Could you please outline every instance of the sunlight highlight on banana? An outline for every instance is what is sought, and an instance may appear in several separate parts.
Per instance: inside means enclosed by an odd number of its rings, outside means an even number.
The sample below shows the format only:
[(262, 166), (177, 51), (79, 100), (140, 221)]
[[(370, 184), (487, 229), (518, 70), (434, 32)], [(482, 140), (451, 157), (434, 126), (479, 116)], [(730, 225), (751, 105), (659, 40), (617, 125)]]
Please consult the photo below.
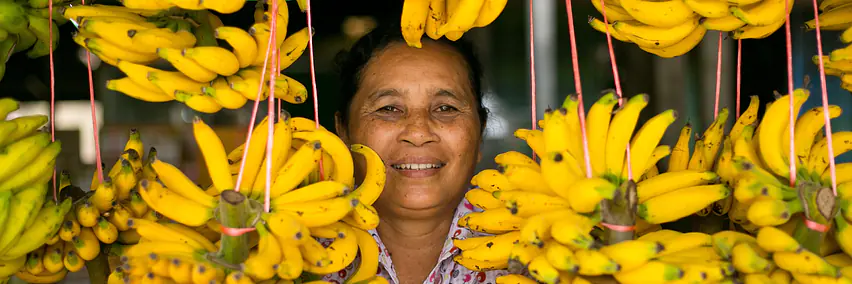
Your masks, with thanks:
[[(278, 50), (279, 71), (287, 68), (303, 54), (312, 35), (307, 27), (288, 36), (289, 11), (285, 0), (278, 0), (278, 14), (271, 15), (271, 6), (262, 2), (257, 3), (254, 24), (244, 28), (224, 25), (214, 11), (221, 13), (232, 13), (242, 8), (246, 1), (163, 1), (125, 0), (122, 6), (95, 5), (87, 6), (76, 5), (62, 10), (62, 16), (75, 22), (78, 28), (73, 40), (108, 64), (118, 67), (127, 76), (106, 81), (106, 88), (140, 100), (151, 102), (177, 101), (196, 111), (203, 113), (215, 113), (223, 109), (240, 109), (249, 100), (256, 100), (260, 90), (260, 99), (266, 99), (271, 94), (277, 98), (292, 104), (301, 104), (307, 100), (307, 90), (303, 84), (283, 74), (278, 74), (274, 90), (270, 91), (268, 85), (274, 59), (266, 58), (272, 20), (276, 21), (277, 28), (274, 48)], [(167, 70), (149, 67), (160, 61), (168, 62), (172, 68)]]
[(504, 0), (404, 0), (400, 24), (403, 37), (409, 46), (417, 48), (422, 48), (421, 40), (424, 34), (430, 38), (437, 40), (442, 37), (455, 41), (462, 37), (464, 33), (474, 28), (480, 28), (490, 25), (503, 11), (508, 1)]
[[(378, 245), (367, 231), (375, 228), (379, 221), (373, 202), (379, 197), (385, 182), (385, 166), (379, 155), (366, 146), (357, 144), (348, 146), (334, 134), (323, 128), (316, 129), (313, 120), (291, 116), (285, 112), (273, 121), (263, 120), (254, 127), (248, 152), (243, 144), (228, 152), (213, 129), (198, 118), (193, 123), (193, 132), (211, 179), (210, 185), (198, 185), (172, 164), (158, 159), (153, 151), (145, 161), (126, 169), (136, 179), (114, 177), (98, 187), (87, 201), (80, 204), (74, 217), (58, 233), (82, 240), (87, 230), (94, 233), (91, 244), (109, 244), (104, 252), (94, 251), (86, 256), (109, 253), (111, 272), (108, 283), (146, 283), (151, 280), (171, 283), (301, 283), (313, 277), (336, 273), (353, 263), (356, 256), (362, 256), (357, 271), (350, 277), (351, 282), (384, 283), (374, 274), (378, 267)], [(245, 226), (254, 230), (240, 236), (229, 235), (222, 226), (233, 213), (226, 213), (235, 195), (245, 207)], [(271, 212), (262, 212), (266, 186), (266, 144), (269, 124), (273, 122), (270, 197)], [(356, 188), (351, 152), (362, 156), (367, 160), (366, 176)], [(99, 238), (97, 232), (101, 226), (111, 227), (111, 232), (118, 231), (110, 243)], [(127, 180), (131, 187), (128, 201), (118, 197), (122, 192), (119, 180)], [(114, 187), (112, 198), (97, 198), (99, 192)], [(240, 178), (240, 167), (243, 171), (238, 194), (233, 190)], [(234, 242), (244, 242), (245, 249), (235, 248)], [(122, 166), (133, 165), (122, 159)]]
[(671, 58), (683, 55), (694, 49), (701, 41), (707, 32), (712, 30), (729, 33), (733, 39), (761, 39), (769, 36), (783, 26), (794, 1), (778, 0), (687, 0), (683, 1), (671, 0), (658, 1), (638, 0), (591, 0), (592, 4), (600, 14), (606, 13), (606, 18), (609, 23), (608, 29), (602, 18), (589, 17), (589, 26), (602, 33), (606, 33), (607, 29), (613, 38), (620, 41), (636, 44), (640, 49), (663, 58)]

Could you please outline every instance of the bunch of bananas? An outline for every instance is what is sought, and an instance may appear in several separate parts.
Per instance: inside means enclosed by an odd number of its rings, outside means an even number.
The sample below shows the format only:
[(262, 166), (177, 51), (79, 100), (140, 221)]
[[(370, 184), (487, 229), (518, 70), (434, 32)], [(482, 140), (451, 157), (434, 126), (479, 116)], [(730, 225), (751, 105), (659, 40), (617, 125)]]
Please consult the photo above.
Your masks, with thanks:
[[(648, 103), (647, 94), (630, 97), (613, 115), (613, 109), (620, 100), (611, 91), (594, 103), (585, 119), (589, 149), (589, 161), (592, 177), (587, 179), (583, 154), (577, 96), (569, 96), (558, 110), (548, 110), (539, 125), (543, 130), (518, 129), (514, 135), (525, 141), (541, 159), (540, 163), (521, 153), (512, 151), (494, 157), (500, 168), (483, 170), (473, 177), (472, 182), (476, 187), (466, 194), (467, 200), (485, 211), (472, 213), (459, 220), (460, 225), (477, 231), (496, 235), (454, 240), (454, 244), (462, 251), (454, 260), (472, 270), (509, 269), (513, 272), (526, 272), (541, 283), (561, 283), (582, 278), (613, 274), (618, 281), (642, 283), (663, 277), (678, 279), (684, 274), (678, 266), (669, 269), (652, 260), (665, 253), (679, 251), (674, 249), (666, 250), (658, 243), (634, 239), (633, 232), (622, 232), (612, 226), (635, 226), (636, 235), (645, 235), (660, 230), (660, 223), (669, 222), (691, 215), (730, 195), (731, 190), (726, 184), (718, 184), (719, 177), (712, 171), (712, 160), (723, 136), (724, 118), (713, 124), (705, 136), (708, 146), (700, 148), (691, 160), (686, 152), (686, 161), (695, 160), (692, 168), (660, 173), (656, 166), (657, 162), (671, 153), (669, 146), (658, 145), (665, 131), (678, 117), (673, 110), (664, 111), (650, 119), (633, 135), (640, 113)], [(499, 281), (511, 284), (520, 275), (510, 275)], [(628, 179), (628, 162), (634, 173), (636, 181)], [(632, 155), (626, 160), (625, 153), (629, 144)]]
[[(608, 29), (613, 38), (625, 42), (634, 43), (643, 50), (664, 58), (680, 56), (690, 51), (701, 41), (708, 30), (716, 30), (722, 32), (730, 32), (733, 39), (758, 39), (767, 37), (783, 26), (794, 1), (780, 0), (733, 0), (729, 1), (717, 0), (656, 1), (638, 0), (592, 0), (592, 3), (600, 13), (606, 12), (606, 17), (610, 24)], [(607, 28), (603, 21), (590, 17), (589, 22), (592, 27), (601, 32), (606, 32)]]
[(5, 63), (12, 54), (25, 51), (28, 58), (38, 58), (49, 54), (49, 52), (57, 48), (60, 35), (59, 34), (58, 26), (67, 23), (66, 19), (62, 18), (58, 13), (60, 6), (53, 9), (52, 41), (51, 38), (50, 5), (56, 6), (68, 4), (72, 0), (40, 0), (18, 1), (7, 0), (0, 2), (0, 36), (0, 80), (5, 74), (6, 68)]
[[(850, 45), (833, 51), (827, 56), (822, 57), (826, 75), (831, 76), (836, 76), (841, 78), (841, 87), (846, 90), (852, 92), (852, 60), (852, 1), (846, 0), (829, 0), (820, 2), (819, 9), (823, 13), (819, 14), (820, 28), (823, 31), (843, 31), (840, 36), (840, 41)], [(807, 29), (812, 30), (816, 28), (816, 20), (810, 20), (805, 23)], [(819, 57), (814, 55), (813, 60), (814, 64), (819, 64)]]
[[(137, 186), (141, 198), (148, 207), (162, 215), (159, 219), (135, 216), (124, 218), (124, 226), (137, 235), (135, 242), (123, 242), (112, 247), (110, 253), (119, 257), (109, 281), (171, 280), (178, 283), (207, 283), (213, 280), (229, 283), (248, 283), (266, 281), (270, 283), (292, 283), (296, 280), (336, 273), (351, 264), (360, 251), (361, 261), (358, 269), (348, 281), (382, 283), (383, 278), (374, 276), (378, 263), (378, 246), (367, 231), (378, 226), (378, 216), (372, 205), (381, 193), (385, 182), (385, 166), (378, 154), (366, 146), (357, 144), (347, 147), (337, 136), (306, 118), (291, 117), (285, 112), (275, 122), (265, 118), (253, 129), (248, 152), (242, 144), (228, 154), (216, 133), (199, 118), (194, 121), (193, 130), (212, 182), (209, 186), (198, 186), (175, 166), (155, 158), (144, 165), (143, 174)], [(245, 235), (235, 236), (222, 229), (223, 225), (233, 226), (234, 213), (230, 211), (234, 203), (244, 204), (243, 226), (255, 229)], [(360, 186), (354, 187), (354, 167), (350, 151), (364, 156), (367, 162), (366, 175)], [(271, 122), (274, 130), (269, 171), (273, 176), (267, 177), (266, 144)], [(260, 204), (265, 196), (268, 186), (271, 212), (263, 212)], [(245, 247), (235, 246), (235, 239), (245, 240)]]
[(404, 0), (401, 21), (401, 29), (403, 37), (409, 46), (418, 48), (422, 47), (421, 39), (424, 33), (432, 39), (437, 40), (443, 36), (453, 41), (458, 40), (466, 32), (473, 28), (484, 27), (492, 23), (501, 13), (507, 4), (508, 0)]
[[(250, 100), (267, 98), (270, 92), (267, 82), (275, 59), (268, 58), (271, 21), (275, 20), (277, 25), (275, 47), (278, 51), (279, 70), (286, 69), (302, 55), (312, 34), (307, 27), (288, 36), (287, 27), (289, 16), (285, 0), (279, 0), (279, 9), (277, 15), (271, 15), (271, 11), (265, 10), (263, 2), (259, 1), (255, 13), (255, 23), (247, 30), (237, 27), (225, 26), (216, 15), (205, 10), (179, 10), (169, 5), (208, 5), (207, 1), (125, 1), (124, 6), (76, 6), (65, 9), (62, 15), (79, 23), (79, 32), (74, 35), (75, 42), (84, 47), (104, 61), (119, 68), (127, 76), (105, 82), (107, 88), (140, 100), (152, 102), (164, 102), (176, 100), (199, 112), (214, 113), (222, 109), (238, 109)], [(304, 103), (308, 97), (306, 87), (294, 79), (280, 73), (276, 78), (273, 96), (293, 104)], [(161, 59), (168, 62), (176, 71), (164, 70), (148, 66)], [(167, 10), (142, 10), (144, 5), (162, 2)], [(211, 1), (218, 5), (243, 5), (245, 1)]]
[[(43, 115), (31, 115), (0, 121), (0, 147), (3, 151), (0, 155), (0, 208), (0, 282), (4, 282), (11, 276), (16, 274), (21, 278), (63, 277), (67, 270), (61, 265), (52, 267), (49, 271), (40, 266), (42, 255), (41, 247), (46, 243), (55, 244), (59, 241), (55, 237), (65, 215), (71, 209), (71, 199), (63, 199), (59, 202), (55, 202), (52, 194), (48, 195), (48, 183), (53, 175), (55, 160), (61, 149), (60, 141), (51, 142), (51, 135), (38, 130), (48, 122), (48, 117)], [(13, 99), (3, 98), (0, 101), (0, 117), (5, 118), (9, 113), (18, 109), (19, 103)]]

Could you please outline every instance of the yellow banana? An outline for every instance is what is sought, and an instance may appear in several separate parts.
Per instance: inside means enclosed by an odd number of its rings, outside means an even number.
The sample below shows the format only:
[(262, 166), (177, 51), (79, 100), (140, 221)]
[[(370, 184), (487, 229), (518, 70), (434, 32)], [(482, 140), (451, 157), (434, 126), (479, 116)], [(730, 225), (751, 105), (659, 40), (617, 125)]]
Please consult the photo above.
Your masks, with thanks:
[(668, 172), (682, 171), (687, 169), (690, 156), (689, 147), (689, 143), (692, 136), (692, 127), (688, 121), (680, 131), (677, 141), (672, 151), (669, 163), (669, 167)]
[(619, 265), (610, 259), (605, 255), (599, 251), (595, 250), (582, 249), (573, 252), (580, 266), (578, 273), (581, 275), (592, 276), (608, 274), (612, 274), (618, 272), (620, 269)]
[(334, 160), (334, 171), (332, 172), (331, 179), (342, 183), (353, 188), (354, 184), (353, 176), (354, 172), (354, 168), (351, 154), (349, 152), (349, 148), (344, 144), (342, 140), (334, 134), (328, 131), (318, 129), (310, 132), (306, 131), (293, 133), (293, 137), (307, 141), (317, 140), (321, 142), (322, 149), (330, 154)]
[(498, 209), (494, 209), (481, 212), (471, 212), (459, 219), (458, 225), (479, 232), (494, 234), (497, 234), (520, 229), (524, 219), (512, 214), (509, 209), (503, 208)]
[(697, 26), (691, 33), (676, 43), (664, 48), (655, 48), (642, 46), (638, 46), (643, 50), (663, 58), (672, 58), (686, 54), (697, 46), (705, 36), (707, 29), (702, 26)]
[(645, 24), (663, 28), (668, 28), (676, 26), (688, 21), (694, 14), (693, 10), (682, 1), (664, 1), (658, 2), (638, 0), (621, 0), (620, 4), (630, 16)]
[[(235, 188), (233, 182), (230, 176), (229, 167), (225, 150), (221, 140), (215, 132), (202, 120), (196, 117), (193, 121), (193, 128), (194, 136), (199, 147), (206, 164), (207, 169), (214, 186), (221, 191)], [(169, 167), (165, 163), (158, 165), (161, 161), (155, 160), (152, 164), (160, 176), (158, 168), (165, 167)], [(165, 179), (174, 179), (179, 184), (180, 174), (175, 177), (166, 177)], [(168, 187), (168, 182), (164, 181)], [(190, 187), (193, 191), (196, 189)], [(210, 199), (205, 198), (208, 202)]]
[[(171, 219), (183, 224), (190, 226), (200, 226), (206, 224), (213, 216), (213, 208), (208, 207), (172, 192), (164, 187), (156, 181), (142, 180), (139, 185), (140, 189), (139, 193), (149, 206), (153, 209)], [(201, 194), (207, 196), (202, 190)]]
[[(673, 221), (685, 217), (706, 207), (716, 201), (725, 198), (731, 194), (731, 189), (722, 183), (715, 185), (705, 185), (682, 188), (650, 199), (638, 205), (637, 212), (637, 216), (653, 224), (663, 223)], [(678, 204), (678, 206), (671, 206), (671, 204)]]
[(212, 71), (205, 68), (200, 65), (195, 61), (184, 56), (180, 49), (164, 47), (162, 48), (157, 48), (156, 52), (159, 57), (164, 59), (179, 71), (191, 79), (198, 82), (209, 82), (215, 79), (218, 75)]
[[(789, 149), (782, 149), (778, 139), (785, 139), (782, 135), (785, 129), (789, 129), (790, 121), (787, 114), (791, 106), (787, 103), (789, 95), (785, 95), (777, 100), (767, 108), (764, 118), (760, 123), (758, 139), (760, 147), (760, 154), (767, 167), (774, 173), (782, 177), (786, 177), (790, 175), (788, 163), (784, 158), (782, 151), (789, 152)], [(809, 94), (808, 90), (798, 89), (793, 92), (794, 100), (801, 102), (806, 100)]]
[(294, 189), (313, 169), (316, 165), (317, 160), (321, 154), (321, 144), (318, 140), (303, 144), (294, 154), (293, 153), (281, 167), (270, 190), (270, 198), (274, 199)]
[[(605, 149), (599, 145), (605, 145), (613, 107), (617, 104), (618, 99), (614, 92), (609, 92), (600, 97), (591, 107), (587, 116), (586, 122), (587, 140), (590, 147), (588, 149), (594, 175), (598, 176), (604, 172), (606, 168), (605, 162)], [(594, 147), (591, 145), (598, 145)], [(592, 0), (593, 2), (598, 0)]]
[[(218, 200), (213, 197), (208, 195), (177, 168), (170, 164), (162, 161), (158, 159), (153, 161), (151, 164), (157, 173), (159, 178), (168, 190), (195, 202), (203, 206), (210, 208), (216, 207)], [(221, 174), (223, 169), (216, 169), (216, 174)], [(226, 174), (226, 178), (230, 181), (230, 176)], [(207, 140), (203, 143), (209, 143)], [(211, 175), (211, 178), (217, 178)], [(226, 190), (228, 187), (224, 187)]]
[(591, 178), (589, 179), (581, 179), (573, 184), (568, 191), (568, 196), (570, 196), (568, 202), (573, 210), (580, 213), (588, 213), (594, 211), (602, 200), (607, 199), (612, 199), (615, 195), (617, 191), (617, 186), (611, 182), (603, 178)]
[(754, 26), (768, 26), (780, 21), (784, 21), (786, 16), (791, 12), (794, 3), (792, 1), (782, 0), (774, 0), (770, 1), (763, 1), (751, 7), (731, 7), (731, 14), (738, 18), (749, 25)]
[(707, 171), (685, 170), (684, 171), (666, 172), (652, 178), (647, 179), (637, 183), (637, 193), (639, 204), (657, 196), (682, 188), (709, 184), (718, 181), (718, 176), (715, 172)]
[(449, 16), (446, 23), (437, 29), (439, 34), (446, 34), (450, 32), (465, 32), (474, 27), (475, 22), (479, 12), (485, 1), (486, 0), (466, 0), (462, 1), (458, 1), (458, 3), (455, 7), (447, 6), (447, 12)]
[[(673, 110), (667, 110), (649, 119), (638, 131), (633, 138), (631, 144), (631, 161), (632, 169), (636, 175), (641, 175), (638, 173), (644, 173), (644, 170), (654, 150), (659, 143), (669, 125), (677, 119), (677, 112)], [(622, 170), (621, 176), (628, 176), (627, 167)], [(625, 160), (625, 166), (627, 161)]]
[(778, 267), (792, 273), (813, 274), (827, 276), (834, 276), (838, 275), (838, 269), (827, 262), (821, 257), (807, 250), (800, 250), (796, 252), (777, 252), (772, 254), (772, 259)]
[[(628, 22), (616, 22), (612, 25), (614, 29), (641, 47), (654, 48), (664, 48), (672, 46), (682, 41), (696, 29), (699, 21), (699, 17), (693, 17), (673, 27), (661, 27)], [(665, 2), (645, 2), (648, 3), (670, 3), (676, 1), (667, 1)], [(640, 0), (626, 0), (629, 1), (642, 1)]]
[(493, 22), (500, 15), (504, 9), (508, 1), (506, 0), (485, 0), (474, 23), (474, 27), (483, 27), (487, 26)]
[(279, 207), (273, 208), (273, 210), (282, 211), (292, 213), (294, 217), (307, 227), (316, 227), (325, 226), (341, 220), (359, 203), (357, 196), (350, 194), (348, 195), (326, 200), (307, 202), (296, 204), (285, 204)]
[(717, 18), (726, 16), (730, 15), (728, 3), (720, 1), (706, 0), (687, 0), (684, 1), (687, 6), (698, 14), (704, 17), (709, 18)]
[[(402, 35), (409, 47), (422, 48), (421, 39), (425, 30), (427, 17), (429, 16), (428, 10), (429, 8), (430, 0), (412, 0), (408, 1), (404, 1), (403, 6), (400, 25), (402, 29)], [(442, 30), (441, 35), (447, 32)]]
[(240, 67), (240, 63), (236, 55), (230, 51), (221, 47), (205, 46), (200, 46), (196, 47), (183, 49), (182, 53), (185, 57), (191, 59), (196, 62), (201, 66), (222, 76), (230, 76), (236, 74)]
[(607, 136), (605, 150), (605, 161), (607, 172), (616, 175), (622, 172), (622, 168), (625, 155), (625, 151), (637, 122), (639, 114), (644, 107), (648, 105), (648, 95), (641, 94), (630, 98), (621, 109), (616, 112), (610, 124)]
[[(681, 279), (684, 275), (684, 271), (675, 265), (659, 261), (649, 261), (643, 265), (632, 270), (625, 270), (614, 273), (613, 275), (620, 283), (664, 283)], [(637, 279), (643, 279), (640, 281)]]

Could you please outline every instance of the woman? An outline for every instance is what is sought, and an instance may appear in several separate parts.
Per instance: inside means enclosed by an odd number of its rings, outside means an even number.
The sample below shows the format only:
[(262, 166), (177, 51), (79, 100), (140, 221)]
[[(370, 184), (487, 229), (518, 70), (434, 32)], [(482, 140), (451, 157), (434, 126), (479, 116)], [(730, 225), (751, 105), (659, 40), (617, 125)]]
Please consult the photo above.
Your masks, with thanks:
[[(481, 155), (480, 148), (487, 112), (482, 104), (481, 69), (470, 45), (443, 39), (436, 42), (424, 36), (422, 49), (407, 47), (398, 27), (387, 27), (374, 30), (356, 43), (347, 55), (341, 57), (342, 104), (336, 116), (336, 132), (348, 144), (364, 144), (375, 150), (387, 165), (387, 181), (384, 191), (374, 205), (382, 220), (373, 235), (381, 249), (379, 273), (393, 283), (494, 283), (494, 279), (506, 271), (474, 272), (454, 263), (452, 257), (460, 252), (452, 247), (452, 238), (474, 237), (474, 232), (457, 226), (458, 218), (475, 209), (463, 198)], [(353, 271), (351, 267), (326, 279), (341, 282)], [(361, 175), (365, 166), (356, 156), (356, 171)]]

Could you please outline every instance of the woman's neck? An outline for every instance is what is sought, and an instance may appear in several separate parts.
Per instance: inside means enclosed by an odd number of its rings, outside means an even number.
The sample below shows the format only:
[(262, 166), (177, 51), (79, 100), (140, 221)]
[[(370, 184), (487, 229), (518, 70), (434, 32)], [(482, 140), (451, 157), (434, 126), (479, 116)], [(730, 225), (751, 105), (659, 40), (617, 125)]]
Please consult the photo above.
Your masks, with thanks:
[(437, 263), (450, 229), (455, 211), (450, 209), (446, 214), (432, 218), (394, 218), (394, 216), (383, 215), (377, 230), (384, 245), (390, 254), (400, 283), (422, 283)]

